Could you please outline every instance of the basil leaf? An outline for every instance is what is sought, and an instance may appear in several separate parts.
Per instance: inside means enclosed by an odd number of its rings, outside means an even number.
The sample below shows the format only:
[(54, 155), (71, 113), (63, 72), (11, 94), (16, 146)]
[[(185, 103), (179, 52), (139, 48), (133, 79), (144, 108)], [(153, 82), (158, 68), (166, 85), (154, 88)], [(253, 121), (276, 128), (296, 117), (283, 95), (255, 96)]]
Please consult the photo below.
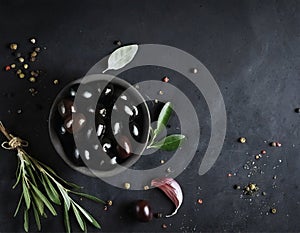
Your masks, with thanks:
[(160, 150), (171, 151), (176, 150), (182, 143), (185, 138), (185, 136), (180, 134), (173, 134), (175, 135), (170, 135), (166, 137), (160, 141), (152, 144), (150, 147), (151, 148), (162, 149)]
[(158, 118), (156, 130), (155, 128), (153, 135), (153, 139), (155, 139), (163, 130), (166, 126), (168, 122), (172, 112), (172, 106), (170, 102), (167, 102), (162, 109), (160, 113)]
[(130, 45), (121, 47), (117, 49), (109, 56), (108, 63), (108, 67), (101, 73), (104, 73), (109, 70), (117, 70), (122, 68), (132, 61), (136, 54), (138, 50), (138, 45), (134, 44), (135, 45)]

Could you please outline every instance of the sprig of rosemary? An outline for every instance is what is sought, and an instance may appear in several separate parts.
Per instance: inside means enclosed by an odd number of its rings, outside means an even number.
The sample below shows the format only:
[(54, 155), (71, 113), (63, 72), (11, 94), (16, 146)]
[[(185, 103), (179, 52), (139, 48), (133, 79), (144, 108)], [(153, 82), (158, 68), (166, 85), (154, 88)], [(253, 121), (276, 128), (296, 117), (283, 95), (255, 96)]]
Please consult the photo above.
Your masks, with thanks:
[(87, 231), (87, 227), (86, 220), (97, 228), (101, 228), (99, 224), (92, 215), (77, 203), (69, 194), (72, 194), (87, 198), (98, 203), (106, 204), (104, 201), (94, 196), (84, 193), (76, 191), (82, 187), (66, 181), (56, 174), (51, 168), (29, 155), (22, 147), (24, 145), (22, 140), (8, 133), (0, 120), (0, 131), (6, 136), (9, 141), (2, 143), (2, 147), (6, 149), (16, 149), (18, 152), (18, 166), (16, 172), (17, 180), (13, 187), (14, 188), (18, 186), (18, 184), (22, 185), (22, 191), (14, 216), (15, 217), (18, 213), (22, 204), (25, 205), (24, 212), (24, 229), (27, 233), (29, 229), (29, 211), (32, 209), (38, 230), (41, 230), (41, 217), (47, 217), (45, 208), (53, 215), (56, 217), (57, 213), (53, 205), (54, 204), (63, 206), (64, 212), (64, 220), (66, 232), (71, 232), (70, 220), (69, 216), (70, 212), (73, 212), (79, 225), (81, 230), (85, 232)]

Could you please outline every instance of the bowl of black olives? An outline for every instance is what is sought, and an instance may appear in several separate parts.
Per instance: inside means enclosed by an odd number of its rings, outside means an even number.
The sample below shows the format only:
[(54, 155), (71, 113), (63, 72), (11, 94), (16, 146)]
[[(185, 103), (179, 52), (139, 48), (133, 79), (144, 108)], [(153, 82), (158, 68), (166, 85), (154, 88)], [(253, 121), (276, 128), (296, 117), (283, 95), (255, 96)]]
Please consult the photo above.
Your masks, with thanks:
[(90, 75), (72, 82), (71, 82), (60, 91), (54, 101), (50, 111), (49, 122), (49, 132), (51, 141), (55, 149), (62, 159), (71, 167), (77, 171), (90, 176), (100, 176), (107, 177), (121, 172), (134, 164), (140, 157), (146, 148), (149, 139), (150, 123), (150, 116), (148, 107), (144, 99), (137, 89), (124, 80), (108, 75)]

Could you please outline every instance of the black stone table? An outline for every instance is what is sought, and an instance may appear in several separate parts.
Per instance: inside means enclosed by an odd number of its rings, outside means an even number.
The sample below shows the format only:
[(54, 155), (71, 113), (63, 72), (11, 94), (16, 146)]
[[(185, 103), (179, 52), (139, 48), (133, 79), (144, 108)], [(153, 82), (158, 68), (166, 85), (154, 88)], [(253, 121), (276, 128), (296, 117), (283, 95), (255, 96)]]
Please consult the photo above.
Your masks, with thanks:
[[(286, 232), (299, 231), (300, 203), (299, 179), (300, 165), (299, 123), (300, 115), (293, 110), (300, 106), (300, 64), (300, 1), (155, 1), (76, 1), (49, 1), (1, 0), (0, 8), (0, 118), (8, 129), (30, 142), (29, 151), (39, 159), (52, 167), (65, 178), (83, 185), (86, 192), (99, 196), (105, 200), (112, 199), (114, 204), (106, 211), (100, 206), (88, 201), (81, 202), (101, 223), (103, 232), (236, 232), (240, 231), (263, 232)], [(131, 191), (116, 188), (99, 179), (88, 177), (76, 172), (64, 163), (51, 144), (48, 133), (48, 118), (51, 105), (57, 94), (66, 84), (83, 76), (94, 64), (117, 48), (116, 39), (125, 44), (165, 44), (184, 50), (199, 59), (211, 72), (223, 95), (227, 114), (227, 131), (222, 151), (215, 165), (203, 177), (196, 174), (210, 138), (210, 115), (204, 97), (190, 82), (183, 82), (179, 73), (157, 67), (141, 67), (126, 72), (120, 76), (132, 84), (145, 80), (159, 80), (168, 75), (172, 84), (181, 86), (183, 91), (187, 92), (199, 115), (201, 137), (197, 152), (192, 162), (176, 179), (181, 184), (184, 194), (184, 202), (177, 215), (171, 218), (154, 219), (151, 223), (139, 223), (127, 216), (127, 205), (136, 199), (148, 199), (155, 210), (165, 212), (172, 211), (173, 205), (159, 190)], [(15, 153), (1, 149), (0, 164), (0, 232), (23, 232), (23, 215), (12, 218), (21, 189), (11, 190), (15, 180), (16, 158)], [(17, 42), (25, 52), (32, 47), (28, 41), (30, 37), (35, 37), (42, 50), (33, 66), (44, 71), (35, 83), (20, 79), (12, 72), (5, 72), (3, 68), (14, 61), (7, 46), (11, 42)], [(60, 216), (56, 217), (49, 216), (42, 221), (42, 231), (47, 232), (64, 232), (61, 209), (57, 208)], [(252, 182), (259, 186), (258, 197), (243, 195), (243, 190), (236, 190), (232, 187), (239, 184), (242, 188)], [(167, 155), (161, 151), (149, 160), (156, 164)], [(268, 153), (258, 160), (253, 157), (263, 149)], [(71, 220), (73, 231), (80, 231), (73, 215)], [(281, 147), (270, 147), (268, 143), (279, 140)], [(247, 137), (247, 142), (243, 145), (236, 140), (240, 137)], [(31, 87), (39, 91), (35, 97), (29, 93)], [(31, 216), (31, 231), (36, 232), (33, 216)], [(88, 226), (89, 232), (98, 232), (94, 227)], [(276, 208), (277, 214), (270, 213), (271, 208)], [(197, 199), (202, 199), (204, 203), (198, 204)], [(167, 224), (167, 229), (162, 229), (162, 224)], [(60, 84), (53, 85), (56, 78)], [(170, 131), (177, 125), (171, 124)]]

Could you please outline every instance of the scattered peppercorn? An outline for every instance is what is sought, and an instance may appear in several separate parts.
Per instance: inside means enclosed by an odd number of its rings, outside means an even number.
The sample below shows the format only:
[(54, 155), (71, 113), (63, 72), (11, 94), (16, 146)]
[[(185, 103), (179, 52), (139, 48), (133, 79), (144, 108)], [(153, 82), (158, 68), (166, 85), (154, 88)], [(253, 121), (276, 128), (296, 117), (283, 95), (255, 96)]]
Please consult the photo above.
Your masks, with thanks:
[(272, 214), (276, 214), (277, 213), (277, 209), (276, 208), (272, 208), (271, 211)]
[(16, 73), (18, 74), (18, 75), (22, 73), (22, 70), (20, 69), (18, 69)]
[(233, 188), (237, 190), (240, 190), (241, 188), (242, 187), (238, 185), (234, 185)]
[(107, 209), (109, 208), (105, 205), (103, 209), (105, 211), (109, 210)]
[(164, 77), (162, 81), (166, 83), (170, 82), (169, 81), (169, 79), (166, 75), (166, 77)]
[(20, 73), (19, 76), (20, 80), (21, 79), (25, 78), (25, 74), (24, 73)]
[(30, 88), (29, 91), (30, 92), (32, 96), (34, 96), (38, 94), (38, 91), (34, 88)]
[(170, 167), (169, 168), (168, 167), (166, 171), (169, 173), (173, 172), (172, 171)]
[(130, 189), (131, 186), (130, 183), (126, 182), (125, 184), (124, 182), (124, 188), (126, 189)]
[(147, 184), (145, 187), (144, 185), (144, 190), (149, 190), (149, 186)]
[(262, 150), (261, 153), (262, 154), (266, 154), (268, 152), (266, 150)]
[(37, 56), (37, 52), (35, 51), (33, 51), (30, 56), (32, 57), (36, 57)]
[(33, 45), (34, 44), (36, 43), (36, 39), (35, 38), (31, 38), (30, 41)]
[(56, 85), (59, 84), (59, 80), (56, 79), (52, 82)]
[(260, 155), (256, 155), (255, 158), (257, 160), (258, 160), (262, 157)]
[(195, 75), (198, 71), (195, 67), (192, 71)]
[(30, 60), (31, 62), (35, 62), (36, 60), (36, 58), (35, 57), (31, 57)]
[(240, 137), (242, 138), (239, 138), (240, 143), (246, 143), (246, 138), (244, 137)]
[(271, 145), (272, 147), (276, 147), (277, 145), (277, 143), (276, 142), (272, 142)]
[(41, 48), (40, 50), (40, 47), (37, 47), (33, 50), (36, 52), (40, 52)]
[(23, 63), (25, 59), (22, 57), (20, 57), (18, 58), (19, 62)]
[(24, 69), (28, 69), (29, 65), (28, 67), (28, 64), (25, 64), (23, 65)]
[(6, 66), (5, 67), (5, 71), (8, 71), (12, 68), (8, 65)]
[(119, 40), (115, 41), (114, 40), (114, 44), (115, 44), (119, 46), (123, 45), (121, 44), (123, 43)]
[(159, 102), (158, 99), (155, 99), (154, 102), (157, 103)]
[(12, 43), (11, 45), (10, 43), (10, 49), (13, 50), (17, 50), (18, 46), (16, 43)]
[(163, 214), (161, 213), (155, 213), (154, 216), (156, 218), (162, 218), (163, 216)]
[(203, 200), (202, 199), (198, 199), (197, 202), (199, 204), (203, 204)]
[(112, 206), (113, 204), (112, 200), (108, 200), (107, 203), (109, 206)]
[(259, 188), (256, 184), (252, 183), (249, 183), (244, 189), (244, 193), (248, 195), (253, 195), (257, 190), (258, 192)]
[(166, 162), (164, 160), (160, 160), (160, 163), (163, 164)]
[(282, 145), (280, 142), (276, 142), (276, 146), (279, 147), (283, 146)]
[(34, 82), (36, 82), (36, 78), (35, 77), (31, 77), (30, 76), (29, 81), (33, 83)]
[(160, 90), (159, 93), (159, 95), (163, 95), (164, 94), (162, 90)]
[(14, 69), (15, 67), (16, 69), (16, 65), (14, 63), (9, 66)]
[(167, 225), (166, 224), (162, 224), (162, 228), (165, 229), (167, 228)]

